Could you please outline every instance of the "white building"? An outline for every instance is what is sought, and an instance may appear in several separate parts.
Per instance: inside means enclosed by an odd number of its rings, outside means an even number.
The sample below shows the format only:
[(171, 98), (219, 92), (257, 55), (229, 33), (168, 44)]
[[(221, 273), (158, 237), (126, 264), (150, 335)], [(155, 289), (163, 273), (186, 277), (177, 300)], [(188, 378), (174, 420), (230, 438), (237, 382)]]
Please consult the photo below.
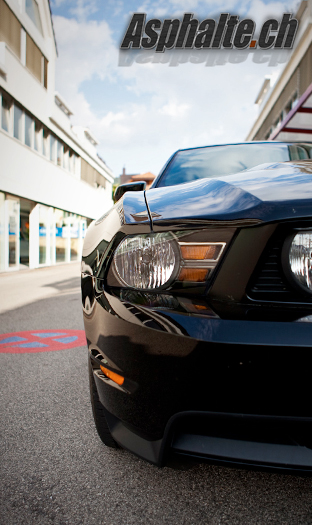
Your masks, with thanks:
[(302, 0), (294, 17), (299, 21), (299, 27), (294, 47), (286, 64), (278, 78), (270, 77), (265, 78), (255, 102), (259, 108), (259, 114), (246, 139), (250, 140), (312, 141), (312, 0)]
[(76, 260), (80, 257), (82, 242), (87, 225), (91, 220), (103, 214), (112, 204), (112, 192), (113, 174), (96, 153), (97, 142), (90, 129), (70, 126), (71, 109), (59, 94), (55, 92), (55, 72), (57, 52), (49, 4), (49, 0), (0, 0), (0, 156), (1, 160), (0, 183), (0, 272), (19, 268), (25, 264), (31, 268)]

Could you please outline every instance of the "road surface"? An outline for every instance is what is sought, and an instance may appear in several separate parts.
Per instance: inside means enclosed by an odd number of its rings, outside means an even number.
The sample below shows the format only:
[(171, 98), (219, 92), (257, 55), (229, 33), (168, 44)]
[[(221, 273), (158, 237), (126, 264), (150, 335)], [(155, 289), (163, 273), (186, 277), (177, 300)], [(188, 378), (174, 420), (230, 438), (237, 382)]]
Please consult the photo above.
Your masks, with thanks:
[[(312, 523), (312, 478), (307, 478), (212, 466), (202, 464), (184, 472), (167, 468), (159, 469), (122, 450), (112, 450), (104, 447), (98, 437), (93, 422), (89, 400), (86, 346), (72, 347), (74, 334), (83, 329), (79, 285), (79, 263), (47, 268), (0, 275), (1, 296), (0, 339), (18, 337), (11, 345), (11, 353), (0, 353), (0, 396), (2, 458), (0, 464), (2, 487), (0, 493), (0, 522), (5, 525), (86, 524), (136, 525), (141, 524), (306, 524)], [(30, 347), (34, 340), (39, 346)]]

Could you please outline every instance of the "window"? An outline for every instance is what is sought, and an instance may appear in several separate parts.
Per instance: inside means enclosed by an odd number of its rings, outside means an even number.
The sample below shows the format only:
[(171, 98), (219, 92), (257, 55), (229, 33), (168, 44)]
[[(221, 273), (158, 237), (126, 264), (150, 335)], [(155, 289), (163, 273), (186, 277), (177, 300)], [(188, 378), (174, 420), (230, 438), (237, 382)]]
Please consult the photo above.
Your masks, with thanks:
[(38, 3), (34, 0), (26, 0), (25, 5), (25, 10), (27, 14), (33, 22), (39, 31), (43, 34), (41, 21), (40, 16)]
[(81, 179), (92, 185), (93, 187), (96, 181), (95, 179), (96, 175), (96, 170), (87, 162), (83, 159), (81, 159)]
[(297, 104), (298, 102), (298, 93), (296, 92), (292, 98), (291, 105), (292, 110)]
[(106, 180), (104, 176), (103, 176), (94, 168), (87, 162), (83, 159), (81, 157), (81, 179), (87, 182), (91, 185), (97, 187), (101, 187), (105, 188), (106, 186)]
[(57, 165), (60, 166), (62, 165), (63, 146), (63, 144), (59, 141), (57, 141)]
[(101, 187), (105, 188), (106, 186), (106, 181), (105, 177), (101, 175), (97, 170), (96, 172), (96, 181), (97, 187)]
[(40, 50), (27, 33), (26, 36), (26, 66), (41, 83), (42, 81), (42, 54)]
[(39, 205), (39, 264), (48, 264), (48, 249), (47, 251), (49, 228), (50, 224), (49, 223), (49, 208), (43, 205)]
[(50, 160), (54, 163), (75, 174), (79, 166), (77, 163), (78, 157), (71, 148), (60, 140), (46, 127), (37, 119), (24, 108), (19, 105), (8, 95), (0, 89), (0, 127), (5, 131), (9, 133), (29, 147), (33, 149)]
[(55, 162), (55, 152), (56, 140), (54, 136), (52, 135), (50, 135), (50, 160), (53, 162)]
[(79, 247), (80, 243), (79, 234), (79, 222), (76, 215), (72, 213), (71, 217), (70, 226), (70, 260), (73, 261), (78, 260)]
[(2, 94), (2, 110), (1, 108), (2, 114), (2, 127), (5, 131), (9, 132), (10, 124), (10, 107), (11, 105), (6, 97)]
[(288, 149), (286, 145), (282, 145), (278, 143), (269, 145), (256, 143), (251, 144), (223, 145), (198, 148), (192, 148), (185, 150), (178, 151), (173, 158), (163, 173), (156, 187), (170, 186), (184, 183), (201, 178), (213, 178), (234, 173), (240, 172), (266, 162), (283, 162), (289, 160)]
[(55, 238), (56, 254), (56, 262), (64, 262), (68, 256), (67, 254), (68, 250), (68, 244), (66, 236), (66, 231), (65, 212), (56, 208), (54, 212), (55, 228), (55, 232), (56, 240)]
[(296, 145), (294, 144), (289, 146), (290, 158), (292, 160), (305, 160), (309, 158), (309, 155), (306, 149), (300, 145)]
[(15, 105), (14, 106), (14, 129), (13, 133), (15, 138), (21, 140), (23, 139), (22, 124), (23, 112), (21, 108)]
[(50, 137), (48, 129), (44, 127), (43, 130), (43, 154), (47, 157), (49, 157), (50, 145)]
[(283, 111), (283, 118), (285, 118), (290, 111), (297, 105), (298, 101), (298, 94), (296, 91), (295, 93), (292, 97), (288, 102), (285, 107)]
[(33, 120), (26, 112), (25, 114), (25, 144), (30, 147), (32, 147), (32, 143), (33, 125)]
[(75, 173), (75, 155), (73, 151), (71, 149), (69, 152), (69, 170), (73, 173)]
[(43, 153), (42, 142), (42, 126), (40, 122), (36, 120), (35, 123), (35, 135), (34, 146), (35, 150), (39, 152), (39, 153)]
[(19, 240), (20, 218), (20, 202), (18, 198), (9, 197), (7, 200), (8, 210), (8, 219), (9, 253), (9, 267), (16, 267), (19, 263)]
[(63, 162), (63, 168), (67, 170), (69, 169), (69, 149), (67, 145), (64, 145)]
[(70, 147), (59, 139), (53, 134), (37, 119), (20, 106), (9, 96), (0, 90), (0, 127), (7, 132), (12, 134), (13, 127), (13, 136), (22, 142), (26, 145), (65, 169), (75, 173), (78, 167), (77, 162), (78, 157)]
[(72, 157), (73, 167), (73, 173), (76, 174), (77, 164), (77, 157), (74, 152)]
[(289, 101), (284, 110), (285, 117), (291, 110), (292, 108), (292, 103), (293, 102)]
[(47, 89), (48, 71), (48, 61), (44, 56), (43, 58), (43, 64), (44, 68), (43, 77), (43, 83), (45, 88)]
[(11, 10), (4, 1), (5, 0), (0, 0), (0, 41), (6, 42), (9, 47), (13, 50), (16, 55), (20, 58), (21, 40), (21, 25), (20, 23)]

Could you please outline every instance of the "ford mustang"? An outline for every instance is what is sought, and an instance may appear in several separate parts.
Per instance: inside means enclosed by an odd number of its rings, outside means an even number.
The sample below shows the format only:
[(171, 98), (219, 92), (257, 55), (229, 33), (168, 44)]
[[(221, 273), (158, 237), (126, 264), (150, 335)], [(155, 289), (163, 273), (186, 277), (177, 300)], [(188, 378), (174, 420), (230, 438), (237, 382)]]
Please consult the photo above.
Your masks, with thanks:
[(118, 187), (114, 207), (91, 224), (85, 237), (82, 262), (82, 304), (89, 355), (90, 392), (94, 418), (100, 438), (109, 447), (122, 447), (158, 466), (169, 464), (176, 458), (268, 468), (303, 471), (312, 470), (312, 419), (311, 396), (312, 359), (312, 160), (312, 143), (255, 142), (195, 148), (180, 150), (171, 157), (149, 190), (145, 191), (143, 182)]

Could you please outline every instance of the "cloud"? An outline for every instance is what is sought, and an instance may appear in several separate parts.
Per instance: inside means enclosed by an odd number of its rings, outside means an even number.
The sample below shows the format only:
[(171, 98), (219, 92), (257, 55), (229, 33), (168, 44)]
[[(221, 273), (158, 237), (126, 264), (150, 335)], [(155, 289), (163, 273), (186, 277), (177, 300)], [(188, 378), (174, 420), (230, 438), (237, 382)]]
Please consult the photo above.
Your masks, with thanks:
[[(125, 105), (121, 112), (110, 112), (102, 118), (93, 118), (92, 129), (105, 147), (107, 154), (103, 151), (103, 156), (118, 174), (124, 164), (129, 172), (158, 171), (172, 152), (180, 148), (209, 144), (243, 140), (256, 116), (256, 109), (253, 104), (257, 91), (260, 87), (265, 69), (249, 63), (243, 70), (237, 65), (228, 65), (212, 72), (210, 68), (206, 68), (200, 65), (186, 64), (179, 69), (170, 70), (165, 66), (159, 65), (152, 72), (139, 65), (134, 65), (132, 73), (138, 82), (134, 88), (143, 93), (147, 82), (153, 86), (153, 92), (145, 103)], [(119, 169), (117, 162), (113, 165), (109, 157), (119, 160)]]
[(173, 118), (178, 117), (184, 117), (190, 108), (189, 104), (181, 103), (180, 104), (175, 101), (172, 101), (165, 105), (159, 110), (161, 114), (166, 115)]
[(246, 18), (251, 18), (257, 22), (257, 28), (260, 28), (264, 21), (272, 17), (280, 19), (284, 13), (289, 12), (295, 14), (300, 3), (300, 1), (296, 0), (291, 0), (283, 2), (279, 2), (277, 1), (266, 4), (261, 0), (252, 0), (250, 3), (249, 8), (246, 14)]
[(121, 0), (110, 0), (110, 4), (111, 4), (113, 8), (112, 12), (113, 16), (118, 16), (122, 12), (124, 5), (123, 1)]
[(57, 89), (64, 94), (65, 98), (71, 99), (75, 97), (79, 90), (79, 86), (85, 81), (95, 77), (103, 79), (109, 76), (109, 71), (112, 66), (116, 64), (117, 56), (117, 52), (113, 42), (110, 29), (106, 21), (86, 21), (80, 22), (72, 18), (68, 19), (60, 16), (55, 16), (53, 19), (59, 53), (59, 55), (56, 66), (56, 81)]
[[(254, 105), (254, 101), (266, 74), (274, 71), (267, 63), (259, 64), (252, 61), (251, 57), (239, 64), (217, 65), (213, 67), (188, 62), (172, 68), (168, 64), (152, 63), (140, 64), (135, 62), (129, 67), (118, 67), (118, 52), (115, 41), (120, 41), (124, 28), (121, 23), (120, 34), (114, 34), (108, 22), (104, 20), (86, 20), (85, 3), (81, 2), (76, 7), (76, 19), (59, 16), (53, 17), (59, 53), (56, 69), (57, 89), (65, 98), (74, 112), (73, 123), (89, 126), (99, 140), (99, 152), (117, 176), (125, 164), (128, 172), (158, 171), (172, 152), (179, 148), (232, 141), (243, 141), (257, 115), (257, 109)], [(207, 14), (212, 9), (219, 13), (223, 10), (239, 15), (237, 2), (224, 0), (219, 3), (199, 0), (170, 0), (167, 4), (161, 0), (157, 3), (145, 1), (143, 7), (153, 17), (157, 9), (167, 9), (168, 14), (176, 9), (194, 12), (205, 9)], [(278, 15), (286, 11), (293, 2), (273, 2), (266, 4), (261, 0), (242, 0), (240, 11), (258, 21), (267, 16)], [(92, 81), (92, 90), (102, 91), (103, 97), (96, 108), (92, 103), (92, 96), (83, 85), (87, 81)], [(116, 85), (116, 95), (111, 94), (110, 99), (106, 98), (107, 85)]]
[(98, 11), (97, 3), (96, 0), (77, 0), (77, 3), (75, 3), (74, 7), (70, 8), (70, 13), (80, 21), (83, 22), (87, 20), (90, 16)]
[(274, 1), (266, 2), (259, 0), (204, 0), (158, 0), (156, 1), (146, 0), (137, 11), (146, 12), (150, 15), (157, 16), (162, 18), (168, 16), (181, 16), (184, 12), (194, 13), (199, 17), (208, 17), (222, 12), (236, 14), (245, 17), (252, 15), (258, 19), (258, 15), (271, 14), (290, 12), (295, 13), (301, 0), (296, 0)]
[(67, 0), (53, 0), (51, 1), (52, 9), (57, 8), (58, 8), (63, 5), (66, 1)]

